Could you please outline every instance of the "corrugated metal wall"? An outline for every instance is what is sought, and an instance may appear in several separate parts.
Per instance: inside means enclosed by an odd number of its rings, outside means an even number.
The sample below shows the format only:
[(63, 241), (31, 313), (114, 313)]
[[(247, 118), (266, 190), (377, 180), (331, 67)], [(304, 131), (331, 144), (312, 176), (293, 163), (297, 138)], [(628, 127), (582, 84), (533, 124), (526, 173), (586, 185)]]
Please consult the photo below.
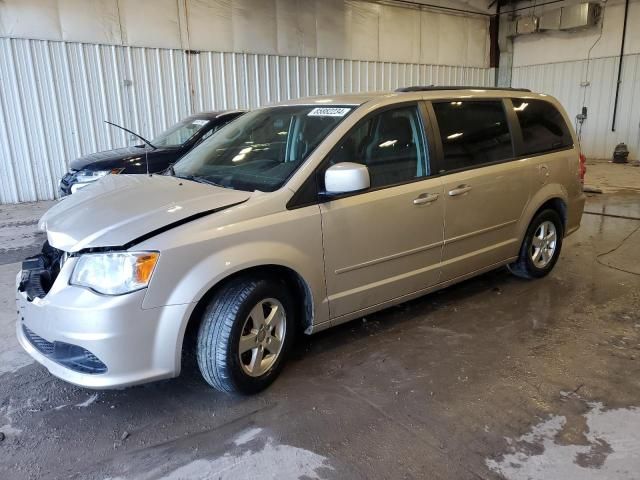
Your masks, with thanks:
[[(540, 92), (551, 94), (559, 99), (572, 119), (581, 111), (583, 100), (588, 109), (588, 117), (583, 124), (581, 138), (582, 149), (589, 158), (611, 158), (615, 145), (620, 142), (625, 142), (630, 150), (630, 158), (636, 159), (640, 158), (640, 54), (624, 55), (621, 84), (615, 132), (611, 132), (617, 76), (618, 57), (599, 58), (590, 60), (587, 70), (587, 61), (577, 61), (518, 67), (513, 68), (512, 83), (513, 87), (525, 87)], [(586, 79), (590, 82), (589, 87), (580, 86)]]
[(142, 48), (3, 38), (0, 42), (0, 204), (52, 199), (57, 195), (57, 182), (67, 168), (69, 160), (88, 153), (126, 145), (131, 141), (125, 133), (103, 123), (106, 119), (126, 126), (150, 138), (186, 115), (205, 110), (254, 107), (301, 96), (347, 92), (387, 90), (414, 84), (461, 85), (493, 85), (493, 69), (317, 58), (210, 52), (187, 54), (181, 50)]

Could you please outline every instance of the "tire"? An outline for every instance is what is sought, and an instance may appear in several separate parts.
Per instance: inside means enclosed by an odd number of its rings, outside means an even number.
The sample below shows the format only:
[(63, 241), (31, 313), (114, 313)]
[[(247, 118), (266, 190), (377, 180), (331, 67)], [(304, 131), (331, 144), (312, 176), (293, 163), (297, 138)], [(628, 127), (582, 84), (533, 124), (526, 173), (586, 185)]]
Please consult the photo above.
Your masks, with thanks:
[[(294, 301), (285, 284), (275, 279), (263, 277), (255, 278), (245, 276), (234, 280), (220, 289), (211, 300), (204, 311), (197, 338), (197, 362), (201, 373), (207, 383), (219, 391), (229, 393), (252, 394), (261, 391), (273, 382), (282, 369), (285, 358), (292, 344), (295, 332), (294, 311)], [(243, 348), (252, 347), (241, 354), (240, 339), (243, 338)], [(262, 357), (257, 356), (262, 350)]]
[[(518, 260), (507, 266), (511, 273), (519, 277), (527, 279), (541, 278), (549, 274), (555, 265), (560, 255), (564, 233), (563, 223), (558, 213), (554, 210), (550, 209), (546, 209), (536, 215), (530, 224), (525, 235), (519, 254)], [(544, 246), (550, 247), (551, 241), (545, 243), (541, 237), (541, 233), (544, 234), (544, 228), (547, 227), (547, 232), (551, 231), (551, 224), (555, 230), (555, 242), (552, 251)], [(535, 261), (535, 256), (538, 251), (540, 251)], [(548, 241), (551, 237), (544, 235)], [(534, 245), (534, 242), (538, 244), (539, 246)]]

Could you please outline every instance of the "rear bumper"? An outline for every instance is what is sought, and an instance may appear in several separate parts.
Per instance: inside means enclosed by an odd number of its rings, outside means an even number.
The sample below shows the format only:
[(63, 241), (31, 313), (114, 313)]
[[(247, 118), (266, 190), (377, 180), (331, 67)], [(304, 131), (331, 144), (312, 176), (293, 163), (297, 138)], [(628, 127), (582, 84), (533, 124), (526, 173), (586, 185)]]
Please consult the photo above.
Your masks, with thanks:
[[(18, 315), (16, 333), (21, 346), (37, 361), (47, 368), (51, 374), (72, 384), (95, 389), (119, 388), (179, 375), (182, 331), (182, 326), (190, 312), (190, 304), (168, 306), (150, 309), (141, 308), (145, 290), (114, 297), (103, 296), (82, 288), (66, 285), (55, 285), (46, 297), (29, 301), (24, 293), (16, 290), (16, 303)], [(101, 364), (104, 368), (84, 368)]]
[(576, 198), (569, 202), (567, 209), (567, 223), (566, 227), (565, 236), (567, 236), (573, 233), (578, 230), (580, 226), (586, 200), (586, 196), (582, 193)]

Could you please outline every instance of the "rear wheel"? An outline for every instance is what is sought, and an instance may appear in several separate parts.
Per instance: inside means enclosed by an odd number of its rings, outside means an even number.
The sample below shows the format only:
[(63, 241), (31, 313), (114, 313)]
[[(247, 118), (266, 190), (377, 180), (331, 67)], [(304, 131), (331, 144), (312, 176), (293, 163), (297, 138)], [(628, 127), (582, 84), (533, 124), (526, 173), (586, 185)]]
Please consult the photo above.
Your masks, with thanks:
[(255, 393), (267, 387), (276, 377), (282, 368), (285, 357), (293, 339), (294, 330), (293, 317), (293, 300), (283, 283), (266, 278), (254, 279), (243, 277), (235, 280), (221, 289), (214, 297), (206, 308), (198, 334), (197, 349), (197, 357), (199, 368), (205, 380), (213, 387), (223, 392), (248, 394)]
[(559, 257), (564, 233), (562, 221), (556, 210), (548, 209), (539, 213), (533, 220), (528, 228), (520, 251), (518, 260), (507, 267), (515, 275), (526, 279), (539, 278), (547, 275), (553, 268)]

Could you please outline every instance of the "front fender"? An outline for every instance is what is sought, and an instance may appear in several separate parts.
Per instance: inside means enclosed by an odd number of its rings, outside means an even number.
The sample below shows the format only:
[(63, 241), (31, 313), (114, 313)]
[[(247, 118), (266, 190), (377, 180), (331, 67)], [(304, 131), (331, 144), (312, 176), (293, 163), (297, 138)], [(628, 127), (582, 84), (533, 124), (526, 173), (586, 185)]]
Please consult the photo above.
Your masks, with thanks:
[(316, 282), (322, 278), (323, 272), (317, 258), (312, 258), (306, 253), (290, 245), (269, 241), (262, 242), (252, 242), (229, 246), (201, 260), (188, 269), (172, 289), (166, 292), (167, 297), (163, 299), (155, 295), (148, 295), (145, 299), (145, 308), (150, 308), (159, 303), (166, 305), (197, 302), (212, 288), (227, 278), (235, 274), (251, 268), (272, 265), (289, 268), (295, 272), (307, 283), (313, 284), (313, 278)]
[(171, 230), (157, 237), (147, 245), (138, 245), (142, 249), (156, 249), (160, 251), (160, 257), (143, 303), (143, 308), (154, 308), (163, 306), (198, 302), (209, 290), (231, 275), (253, 267), (275, 265), (291, 269), (303, 279), (314, 300), (314, 316), (319, 322), (328, 318), (324, 274), (322, 240), (319, 209), (315, 206), (277, 213), (258, 218), (220, 226), (208, 225), (206, 219)]

